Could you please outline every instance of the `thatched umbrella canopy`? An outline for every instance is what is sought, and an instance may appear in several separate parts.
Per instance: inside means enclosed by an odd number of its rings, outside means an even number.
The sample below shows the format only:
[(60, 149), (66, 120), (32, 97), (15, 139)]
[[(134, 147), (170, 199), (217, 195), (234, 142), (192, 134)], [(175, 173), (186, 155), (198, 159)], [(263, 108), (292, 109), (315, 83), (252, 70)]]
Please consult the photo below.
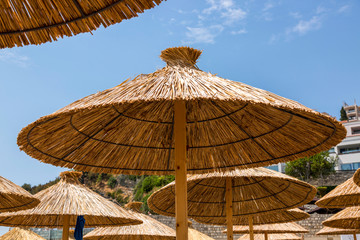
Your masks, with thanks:
[(353, 235), (359, 233), (360, 233), (360, 230), (358, 229), (346, 229), (336, 228), (328, 227), (324, 227), (324, 228), (320, 230), (320, 231), (315, 234), (318, 235)]
[[(297, 236), (296, 234), (290, 233), (284, 233), (280, 234), (269, 234), (268, 240), (301, 240), (301, 237)], [(266, 237), (262, 234), (255, 234), (255, 240), (266, 240)], [(239, 240), (249, 240), (250, 238), (249, 234), (245, 234), (238, 239)]]
[(360, 209), (359, 205), (354, 207), (348, 207), (334, 215), (329, 218), (322, 223), (324, 226), (336, 228), (351, 229), (360, 229)]
[(0, 240), (44, 240), (46, 239), (42, 237), (28, 229), (20, 228), (16, 227), (4, 234), (5, 235), (0, 236)]
[(91, 240), (156, 240), (154, 239), (163, 240), (176, 240), (176, 233), (173, 229), (146, 215), (139, 212), (138, 211), (142, 203), (138, 202), (134, 202), (136, 203), (127, 204), (126, 207), (133, 210), (128, 211), (135, 216), (143, 221), (143, 223), (138, 225), (117, 227), (103, 227), (97, 228), (84, 236), (84, 239)]
[(137, 16), (145, 10), (152, 8), (161, 3), (164, 0), (98, 0), (94, 1), (86, 0), (69, 0), (55, 1), (47, 0), (37, 1), (33, 0), (27, 1), (11, 0), (9, 1), (2, 1), (0, 11), (0, 48), (29, 45), (30, 44), (39, 44), (54, 41), (65, 36), (71, 36), (86, 32), (91, 32), (101, 26), (107, 27), (111, 25)]
[[(229, 229), (232, 229), (231, 219), (236, 224), (240, 224), (239, 221), (243, 222), (245, 218), (248, 218), (260, 214), (267, 214), (274, 222), (278, 222), (276, 215), (268, 215), (271, 213), (288, 209), (303, 205), (312, 200), (316, 193), (316, 188), (307, 183), (279, 172), (264, 168), (255, 168), (251, 169), (238, 169), (226, 172), (219, 172), (197, 175), (188, 176), (188, 213), (189, 217), (201, 222), (217, 224), (227, 224)], [(175, 212), (175, 197), (174, 190), (175, 184), (173, 182), (157, 191), (149, 197), (148, 202), (149, 207), (158, 214), (174, 216)], [(226, 211), (231, 203), (231, 212)], [(229, 193), (233, 196), (228, 197), (228, 189), (232, 189)], [(231, 230), (229, 230), (229, 239), (232, 235)]]
[(32, 208), (36, 206), (40, 203), (40, 200), (33, 196), (28, 192), (21, 187), (15, 184), (7, 179), (0, 176), (0, 213), (3, 212), (12, 212)]
[(189, 230), (188, 240), (216, 240), (212, 238), (201, 232), (194, 229), (190, 227), (189, 226), (188, 232)]
[[(300, 225), (294, 222), (286, 222), (288, 223), (273, 224), (255, 225), (253, 229), (254, 233), (265, 233), (269, 234), (280, 233), (308, 233), (309, 231)], [(245, 234), (249, 233), (249, 227), (247, 226), (234, 226), (233, 230), (234, 234)], [(223, 231), (226, 232), (226, 231), (227, 230)]]
[[(226, 217), (226, 180), (230, 178), (232, 186), (232, 198), (233, 218), (240, 217), (245, 217), (253, 215), (264, 214), (290, 209), (303, 205), (311, 201), (316, 194), (317, 190), (312, 185), (276, 171), (265, 168), (250, 168), (248, 169), (238, 169), (226, 172), (218, 172), (196, 175), (189, 175), (187, 180), (188, 210), (188, 214), (189, 218), (196, 218), (200, 217), (213, 218)], [(152, 194), (148, 199), (148, 207), (160, 215), (175, 216), (175, 182), (172, 182)]]
[[(0, 214), (0, 225), (5, 226), (10, 226), (37, 227), (41, 228), (46, 227), (54, 228), (63, 227), (65, 235), (68, 235), (69, 227), (76, 227), (77, 216), (82, 215), (86, 221), (86, 227), (109, 226), (115, 226), (139, 224), (143, 222), (124, 209), (89, 189), (80, 183), (78, 179), (82, 173), (79, 172), (69, 171), (60, 174), (61, 180), (56, 184), (36, 194), (35, 197), (41, 200), (39, 205), (32, 209), (11, 213), (6, 213)], [(63, 235), (66, 240), (68, 237)]]
[[(249, 219), (252, 219), (254, 225), (270, 224), (279, 223), (283, 223), (296, 221), (300, 221), (306, 219), (310, 217), (310, 215), (303, 211), (299, 209), (292, 209), (290, 210), (280, 211), (268, 214), (261, 214), (253, 216), (250, 218), (247, 216), (233, 216), (233, 225), (249, 225), (250, 223)], [(225, 216), (219, 217), (196, 217), (192, 218), (199, 223), (215, 225), (227, 225), (227, 220)]]
[(43, 162), (84, 171), (133, 174), (175, 174), (177, 183), (178, 231), (178, 240), (187, 239), (186, 173), (200, 173), (216, 171), (214, 169), (245, 168), (269, 165), (293, 160), (327, 150), (341, 141), (346, 135), (346, 129), (332, 117), (316, 112), (296, 102), (244, 84), (224, 79), (198, 69), (196, 62), (202, 51), (186, 47), (164, 49), (160, 57), (166, 62), (167, 66), (151, 74), (142, 74), (113, 88), (86, 97), (34, 122), (23, 129), (18, 136), (18, 145), (29, 155)]
[(340, 208), (353, 206), (360, 205), (360, 188), (354, 181), (354, 176), (347, 180), (343, 183), (339, 185), (316, 202), (316, 205), (320, 207), (327, 208)]
[(358, 169), (355, 173), (353, 177), (353, 181), (358, 185), (360, 185), (360, 169)]

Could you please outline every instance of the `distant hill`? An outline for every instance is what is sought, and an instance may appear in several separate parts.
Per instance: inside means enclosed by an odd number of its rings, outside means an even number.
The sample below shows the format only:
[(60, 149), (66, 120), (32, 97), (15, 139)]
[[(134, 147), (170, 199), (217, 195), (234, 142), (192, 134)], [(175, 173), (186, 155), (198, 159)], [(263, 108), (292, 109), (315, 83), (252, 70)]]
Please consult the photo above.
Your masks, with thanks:
[[(121, 205), (124, 205), (131, 201), (140, 201), (144, 203), (142, 211), (146, 213), (150, 211), (147, 205), (147, 199), (153, 192), (171, 182), (175, 179), (173, 175), (165, 176), (145, 176), (123, 175), (102, 174), (87, 172), (83, 172), (83, 176), (80, 180), (86, 186), (103, 196)], [(48, 182), (48, 183), (32, 186), (26, 183), (22, 185), (23, 188), (32, 194), (34, 194), (55, 184), (61, 179), (56, 177), (56, 179)]]

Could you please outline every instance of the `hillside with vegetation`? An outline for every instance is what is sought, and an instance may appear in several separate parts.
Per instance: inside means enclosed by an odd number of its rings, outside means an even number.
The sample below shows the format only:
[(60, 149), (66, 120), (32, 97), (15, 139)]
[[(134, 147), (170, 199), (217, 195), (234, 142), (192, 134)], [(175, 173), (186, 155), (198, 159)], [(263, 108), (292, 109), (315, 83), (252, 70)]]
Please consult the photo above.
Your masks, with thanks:
[[(175, 179), (173, 175), (165, 176), (145, 176), (123, 175), (101, 174), (98, 173), (84, 172), (80, 180), (86, 186), (103, 196), (121, 205), (124, 205), (131, 201), (139, 201), (143, 202), (142, 210), (146, 213), (150, 211), (147, 204), (148, 197), (155, 191), (171, 182)], [(57, 178), (46, 183), (32, 186), (30, 184), (26, 183), (22, 185), (23, 188), (32, 194), (34, 194), (55, 184), (61, 179)]]

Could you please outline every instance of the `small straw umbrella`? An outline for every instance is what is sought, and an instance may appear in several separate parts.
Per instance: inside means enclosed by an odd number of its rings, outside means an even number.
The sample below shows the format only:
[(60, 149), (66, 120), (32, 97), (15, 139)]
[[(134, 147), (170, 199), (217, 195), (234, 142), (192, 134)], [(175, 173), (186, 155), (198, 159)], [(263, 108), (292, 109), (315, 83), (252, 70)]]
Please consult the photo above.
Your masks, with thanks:
[(186, 173), (202, 173), (228, 169), (256, 167), (294, 160), (327, 150), (341, 141), (346, 135), (346, 129), (333, 118), (310, 109), (296, 102), (239, 82), (234, 82), (200, 70), (195, 64), (202, 51), (187, 47), (165, 49), (160, 56), (168, 65), (152, 74), (142, 74), (113, 88), (86, 97), (34, 122), (23, 129), (18, 136), (18, 146), (29, 155), (43, 162), (84, 171), (130, 174), (174, 174), (176, 179), (177, 236), (178, 240), (187, 239), (187, 218)]
[(348, 207), (334, 215), (329, 218), (322, 223), (324, 226), (336, 228), (351, 229), (360, 229), (360, 208), (359, 206), (355, 206), (353, 207)]
[(212, 238), (205, 234), (190, 227), (189, 226), (188, 232), (189, 234), (188, 239), (191, 240), (216, 240)]
[(315, 204), (320, 207), (327, 208), (340, 208), (353, 206), (360, 205), (360, 188), (354, 181), (354, 176), (347, 180), (343, 183), (339, 185), (316, 202)]
[(156, 240), (154, 239), (163, 240), (176, 240), (176, 232), (171, 228), (142, 213), (138, 212), (140, 207), (142, 203), (131, 203), (133, 204), (128, 204), (124, 207), (132, 209), (128, 211), (132, 213), (132, 214), (143, 221), (143, 223), (139, 225), (116, 227), (103, 227), (97, 228), (84, 236), (84, 240)]
[(0, 48), (29, 45), (30, 44), (39, 44), (54, 41), (65, 36), (71, 36), (86, 32), (91, 32), (102, 26), (106, 27), (111, 25), (137, 16), (145, 10), (152, 8), (161, 3), (164, 0), (115, 0), (111, 1), (103, 0), (68, 0), (56, 1), (46, 0), (38, 1), (34, 0), (24, 1), (10, 0), (1, 2), (0, 13), (1, 30), (0, 33)]
[(12, 212), (32, 208), (36, 206), (40, 203), (40, 200), (33, 196), (28, 192), (19, 186), (15, 184), (7, 179), (0, 176), (0, 213), (3, 212)]
[[(256, 235), (260, 233), (265, 235), (264, 236), (265, 240), (268, 240), (268, 236), (269, 234), (288, 233), (308, 233), (309, 231), (298, 224), (294, 222), (289, 222), (287, 223), (273, 224), (255, 225), (253, 231)], [(250, 233), (249, 228), (248, 226), (234, 226), (233, 231), (234, 234), (248, 234)], [(226, 233), (227, 231), (228, 230), (223, 231)]]
[(46, 239), (42, 237), (32, 231), (28, 229), (16, 227), (4, 234), (5, 235), (0, 236), (0, 240), (44, 240)]
[(328, 227), (324, 227), (324, 228), (320, 230), (320, 231), (315, 234), (318, 235), (353, 235), (354, 239), (355, 240), (357, 239), (356, 234), (359, 233), (360, 233), (360, 230), (356, 229), (346, 229), (336, 228)]
[(358, 185), (360, 185), (360, 169), (358, 169), (353, 176), (353, 181)]
[[(264, 168), (255, 168), (251, 169), (236, 170), (225, 172), (218, 172), (189, 176), (187, 183), (188, 183), (188, 203), (189, 207), (188, 212), (189, 217), (202, 221), (216, 221), (220, 220), (221, 224), (226, 219), (228, 230), (228, 240), (233, 238), (231, 231), (233, 227), (232, 221), (236, 222), (236, 218), (251, 218), (255, 215), (262, 214), (267, 214), (300, 206), (305, 204), (312, 200), (316, 193), (316, 188), (307, 183), (279, 172)], [(150, 196), (148, 200), (149, 207), (158, 214), (174, 216), (175, 212), (175, 196), (174, 192), (175, 184), (173, 182), (160, 189)]]
[(108, 226), (115, 226), (141, 224), (142, 222), (130, 213), (114, 203), (102, 197), (98, 194), (89, 189), (80, 183), (78, 179), (83, 173), (71, 171), (60, 173), (61, 180), (56, 184), (34, 195), (41, 201), (39, 205), (32, 209), (11, 213), (4, 213), (0, 214), (0, 225), (16, 227), (18, 226), (29, 227), (48, 227), (52, 228), (63, 227), (63, 240), (68, 240), (69, 236), (69, 227), (75, 227), (77, 216), (81, 215), (85, 217), (87, 227)]
[[(270, 234), (269, 236), (269, 240), (301, 240), (301, 237), (297, 236), (296, 234), (290, 233), (283, 233), (281, 234)], [(255, 234), (254, 240), (266, 240), (265, 236), (262, 234)], [(238, 239), (239, 240), (249, 240), (250, 238), (249, 234), (245, 234)]]

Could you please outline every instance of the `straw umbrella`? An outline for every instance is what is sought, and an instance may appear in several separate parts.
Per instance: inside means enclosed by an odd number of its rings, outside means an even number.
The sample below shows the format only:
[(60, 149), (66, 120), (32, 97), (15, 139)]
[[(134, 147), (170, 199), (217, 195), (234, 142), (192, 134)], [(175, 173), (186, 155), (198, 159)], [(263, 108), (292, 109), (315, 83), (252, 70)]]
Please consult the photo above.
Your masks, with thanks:
[(3, 212), (12, 212), (27, 209), (32, 208), (36, 206), (40, 203), (39, 199), (33, 196), (28, 192), (19, 186), (8, 180), (0, 176), (0, 213)]
[(358, 169), (355, 173), (353, 177), (353, 181), (358, 185), (360, 185), (360, 169)]
[(188, 232), (189, 234), (188, 239), (191, 240), (216, 240), (212, 238), (205, 234), (190, 227), (189, 226)]
[[(251, 169), (236, 170), (225, 172), (218, 172), (189, 176), (187, 183), (188, 183), (188, 203), (189, 207), (188, 212), (189, 217), (202, 221), (216, 221), (227, 224), (228, 232), (228, 239), (233, 239), (232, 235), (233, 221), (236, 222), (236, 218), (251, 218), (255, 215), (262, 214), (268, 214), (300, 206), (311, 201), (316, 194), (316, 188), (307, 183), (279, 172), (264, 168), (255, 168)], [(174, 192), (175, 184), (173, 182), (157, 191), (149, 197), (148, 202), (149, 207), (154, 211), (159, 214), (171, 216), (175, 216), (175, 196)], [(249, 220), (250, 225), (252, 220)], [(270, 217), (276, 216), (275, 214)]]
[(126, 208), (131, 209), (130, 213), (143, 221), (143, 223), (139, 225), (130, 226), (114, 227), (103, 227), (97, 228), (84, 236), (84, 239), (91, 240), (152, 240), (156, 239), (161, 240), (176, 240), (176, 232), (171, 228), (157, 221), (149, 216), (140, 213), (139, 210), (142, 203), (136, 202), (138, 203), (134, 203), (126, 205)]
[(360, 229), (360, 208), (359, 206), (355, 206), (353, 207), (348, 207), (334, 215), (329, 218), (322, 223), (324, 226), (336, 228), (351, 229)]
[(86, 32), (91, 32), (101, 26), (107, 27), (111, 25), (137, 16), (145, 10), (152, 8), (161, 3), (164, 0), (112, 0), (114, 1), (98, 0), (94, 1), (66, 0), (59, 1), (43, 0), (40, 2), (35, 0), (25, 1), (20, 1), (13, 0), (9, 1), (2, 1), (0, 9), (0, 20), (1, 24), (0, 39), (0, 48), (29, 45), (30, 44), (39, 44), (54, 41), (65, 36), (71, 36)]
[(46, 239), (42, 237), (32, 231), (28, 229), (15, 227), (6, 233), (4, 235), (0, 236), (0, 240), (16, 240), (14, 239), (23, 240), (44, 240)]
[[(265, 240), (268, 240), (268, 236), (269, 234), (290, 233), (308, 233), (309, 231), (298, 224), (294, 222), (287, 222), (289, 223), (273, 224), (255, 225), (253, 231), (256, 235), (260, 233), (265, 235), (264, 236)], [(249, 228), (248, 226), (234, 226), (233, 231), (234, 234), (248, 234), (250, 233)], [(227, 233), (226, 229), (224, 232)]]
[(320, 207), (327, 208), (340, 208), (358, 205), (360, 205), (360, 188), (354, 181), (354, 176), (347, 180), (343, 183), (339, 185), (316, 202), (316, 205)]
[(224, 79), (197, 69), (196, 62), (202, 51), (186, 47), (164, 49), (160, 57), (167, 62), (167, 66), (151, 74), (143, 74), (130, 81), (125, 82), (113, 88), (88, 96), (65, 107), (50, 115), (41, 118), (23, 129), (18, 136), (18, 146), (29, 155), (43, 162), (84, 171), (132, 174), (175, 174), (177, 198), (177, 236), (179, 240), (187, 239), (186, 173), (199, 173), (210, 172), (218, 169), (245, 168), (270, 165), (275, 163), (290, 161), (326, 150), (337, 144), (345, 137), (346, 129), (333, 118), (314, 111), (296, 102), (244, 84)]
[[(269, 240), (301, 240), (301, 237), (298, 236), (294, 234), (290, 233), (283, 233), (281, 234), (270, 234), (269, 236)], [(265, 236), (262, 234), (255, 234), (255, 240), (266, 240)], [(250, 238), (249, 234), (245, 234), (238, 239), (239, 240), (249, 240)]]
[(338, 228), (325, 227), (321, 230), (315, 234), (318, 235), (353, 235), (354, 239), (355, 240), (357, 239), (356, 234), (359, 233), (360, 233), (360, 230), (356, 229), (344, 229)]
[(38, 206), (32, 209), (11, 213), (4, 213), (0, 214), (0, 225), (16, 227), (18, 226), (29, 227), (48, 227), (52, 228), (63, 227), (63, 240), (68, 240), (69, 236), (69, 227), (75, 227), (77, 216), (81, 215), (85, 217), (87, 227), (108, 226), (115, 226), (139, 224), (143, 222), (134, 216), (114, 203), (105, 199), (98, 194), (90, 190), (80, 183), (78, 179), (82, 173), (71, 171), (60, 173), (61, 180), (56, 184), (34, 195), (42, 202)]

